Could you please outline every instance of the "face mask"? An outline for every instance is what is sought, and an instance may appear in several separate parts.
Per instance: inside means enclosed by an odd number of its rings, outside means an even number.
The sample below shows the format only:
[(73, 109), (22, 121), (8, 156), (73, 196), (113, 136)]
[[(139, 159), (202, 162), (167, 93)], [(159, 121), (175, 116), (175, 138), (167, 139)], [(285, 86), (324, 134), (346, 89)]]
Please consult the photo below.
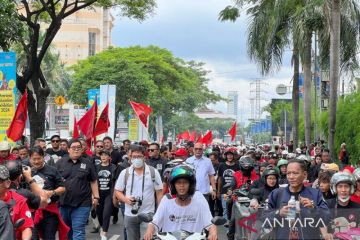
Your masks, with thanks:
[(136, 168), (140, 168), (143, 167), (144, 164), (143, 159), (139, 158), (135, 158), (130, 161), (132, 161), (132, 165)]
[(348, 196), (344, 198), (338, 197), (338, 200), (343, 203), (344, 203), (350, 200), (350, 196)]

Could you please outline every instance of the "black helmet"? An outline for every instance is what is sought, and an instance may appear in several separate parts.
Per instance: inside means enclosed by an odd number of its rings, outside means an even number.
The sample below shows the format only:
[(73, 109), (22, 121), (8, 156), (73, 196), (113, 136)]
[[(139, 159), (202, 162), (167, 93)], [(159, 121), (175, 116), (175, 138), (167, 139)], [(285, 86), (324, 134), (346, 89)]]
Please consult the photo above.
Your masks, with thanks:
[(264, 171), (262, 176), (266, 179), (267, 176), (272, 175), (273, 175), (277, 178), (279, 177), (279, 173), (277, 169), (272, 167), (266, 167), (268, 168), (264, 170), (266, 171)]
[(248, 156), (242, 156), (239, 161), (240, 167), (243, 170), (252, 170), (254, 167), (254, 163), (252, 159)]
[(179, 165), (175, 167), (174, 167), (171, 172), (169, 177), (170, 189), (172, 195), (177, 194), (175, 186), (175, 182), (179, 179), (183, 178), (188, 180), (190, 184), (188, 195), (191, 196), (195, 193), (196, 181), (196, 179), (194, 171), (190, 166), (184, 165)]
[(17, 179), (22, 173), (22, 165), (21, 161), (15, 160), (8, 160), (10, 161), (6, 161), (5, 164), (9, 171), (10, 176), (10, 180), (13, 181)]

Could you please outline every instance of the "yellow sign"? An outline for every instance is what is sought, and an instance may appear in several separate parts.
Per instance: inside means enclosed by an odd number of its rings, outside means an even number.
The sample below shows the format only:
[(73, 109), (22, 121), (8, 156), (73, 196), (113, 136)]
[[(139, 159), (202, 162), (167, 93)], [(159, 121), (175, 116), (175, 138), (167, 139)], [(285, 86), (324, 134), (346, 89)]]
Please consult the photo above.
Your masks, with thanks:
[(138, 141), (138, 128), (139, 123), (138, 119), (129, 119), (128, 136), (129, 140), (132, 141)]
[(65, 104), (65, 98), (63, 96), (59, 96), (55, 98), (55, 102), (58, 106), (62, 107), (61, 106)]

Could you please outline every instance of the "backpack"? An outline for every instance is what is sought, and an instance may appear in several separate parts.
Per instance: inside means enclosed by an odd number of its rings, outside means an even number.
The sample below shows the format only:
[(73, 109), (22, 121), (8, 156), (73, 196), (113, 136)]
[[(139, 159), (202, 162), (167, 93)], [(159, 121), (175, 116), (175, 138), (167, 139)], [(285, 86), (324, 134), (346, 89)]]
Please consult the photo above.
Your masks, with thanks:
[(0, 200), (0, 235), (2, 239), (12, 240), (14, 239), (15, 240), (14, 228), (10, 214), (11, 210), (12, 212), (12, 206), (16, 203), (11, 204), (7, 204), (3, 201)]
[[(126, 168), (126, 170), (124, 178), (124, 187), (125, 185), (124, 190), (124, 195), (126, 192), (126, 187), (128, 179), (130, 174), (129, 173), (129, 168), (130, 167)], [(149, 165), (146, 165), (150, 168), (150, 172), (153, 184), (154, 186), (155, 180), (155, 168)], [(144, 175), (145, 173), (145, 167), (144, 169)]]

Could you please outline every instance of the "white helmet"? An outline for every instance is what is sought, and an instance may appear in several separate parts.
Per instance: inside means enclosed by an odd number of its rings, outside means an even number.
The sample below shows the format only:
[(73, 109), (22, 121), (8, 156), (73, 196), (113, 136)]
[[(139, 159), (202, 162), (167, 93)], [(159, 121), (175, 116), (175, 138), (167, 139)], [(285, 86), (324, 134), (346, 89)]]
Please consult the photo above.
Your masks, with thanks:
[(360, 168), (358, 168), (354, 170), (353, 175), (355, 179), (355, 181), (356, 181), (360, 180)]
[(351, 196), (354, 192), (355, 186), (355, 178), (350, 174), (346, 172), (336, 172), (332, 177), (330, 182), (331, 188), (331, 190), (333, 194), (337, 194), (336, 188), (337, 184), (342, 183), (349, 183), (351, 187), (350, 194)]

